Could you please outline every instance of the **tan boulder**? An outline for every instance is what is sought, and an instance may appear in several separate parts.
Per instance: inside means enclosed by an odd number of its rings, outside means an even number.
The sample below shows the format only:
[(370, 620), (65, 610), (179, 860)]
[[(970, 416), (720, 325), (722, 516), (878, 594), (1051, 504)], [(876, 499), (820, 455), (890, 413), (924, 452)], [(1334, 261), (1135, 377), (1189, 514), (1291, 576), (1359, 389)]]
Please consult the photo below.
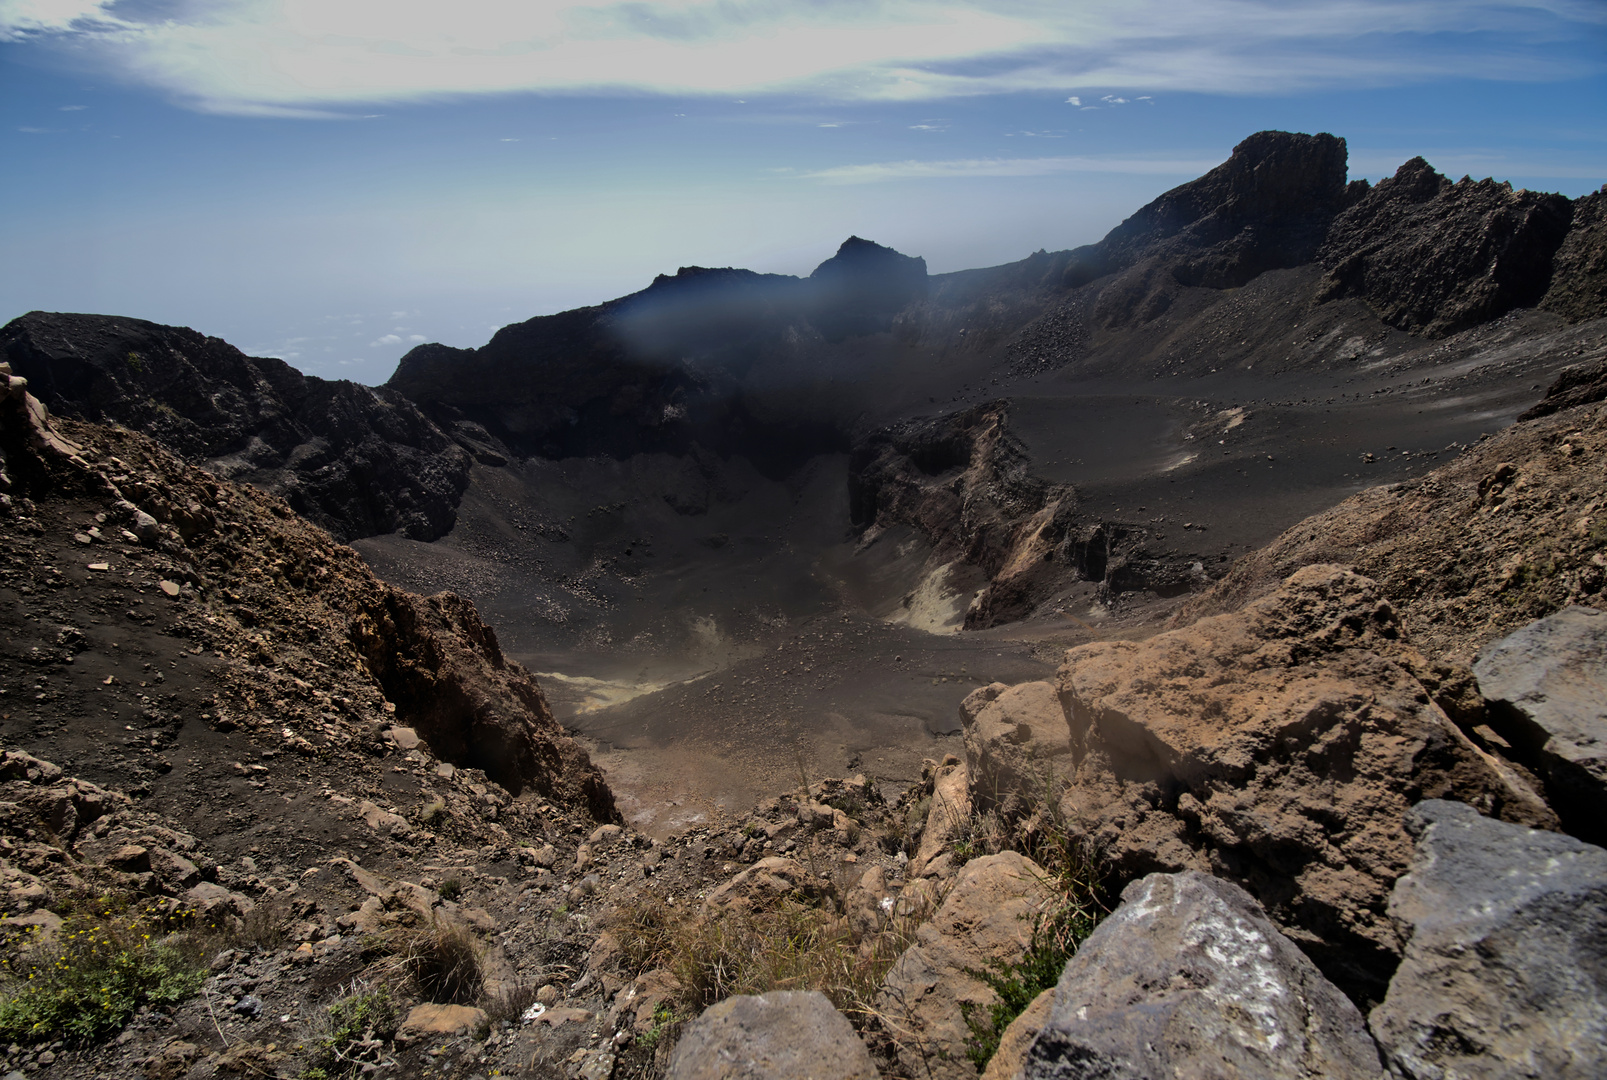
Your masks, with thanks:
[(716, 1004), (685, 1026), (666, 1073), (668, 1080), (876, 1080), (878, 1073), (868, 1052), (847, 1019), (818, 991), (773, 991), (764, 995), (731, 997)]
[(385, 811), (372, 801), (365, 800), (359, 804), (359, 814), (369, 828), (386, 835), (405, 835), (412, 830), (406, 820), (399, 815)]
[(1060, 811), (1108, 855), (1122, 877), (1192, 869), (1223, 876), (1247, 888), (1335, 981), (1352, 994), (1379, 995), (1401, 947), (1384, 911), (1390, 888), (1406, 868), (1412, 848), (1401, 823), (1410, 807), (1426, 797), (1468, 801), (1486, 813), (1533, 825), (1554, 826), (1555, 819), (1530, 791), (1515, 783), (1449, 721), (1412, 670), (1427, 670), (1422, 657), (1402, 643), (1394, 611), (1371, 580), (1335, 566), (1313, 566), (1292, 575), (1279, 590), (1235, 614), (1209, 618), (1143, 642), (1103, 642), (1071, 649), (1059, 673), (1059, 688), (1071, 729), (1073, 769)]
[(969, 1031), (964, 1014), (966, 1006), (982, 1011), (997, 1000), (993, 990), (969, 972), (986, 968), (992, 962), (1019, 962), (1029, 942), (1036, 918), (1053, 901), (1046, 871), (1014, 851), (972, 860), (959, 872), (952, 889), (931, 920), (918, 928), (916, 941), (888, 971), (875, 1005), (905, 1070), (911, 1075), (940, 1080), (968, 1080), (978, 1073), (965, 1052)]
[(484, 1010), (472, 1006), (443, 1004), (420, 1004), (411, 1010), (397, 1030), (396, 1042), (404, 1044), (435, 1035), (453, 1035), (473, 1032), (486, 1026), (488, 1017)]
[(949, 851), (950, 846), (968, 825), (972, 810), (968, 773), (964, 762), (951, 755), (934, 771), (934, 789), (918, 849), (910, 864), (909, 871), (911, 877), (921, 876), (935, 860)]
[(707, 907), (713, 909), (750, 909), (761, 908), (784, 897), (796, 894), (812, 894), (819, 891), (819, 883), (809, 871), (794, 859), (773, 855), (759, 861), (710, 894), (705, 902)]
[(1055, 770), (1071, 753), (1070, 730), (1054, 683), (1032, 682), (1011, 686), (998, 682), (974, 691), (962, 702), (960, 714), (964, 730), (967, 769), (973, 798), (978, 809), (997, 809), (1013, 816), (1020, 807), (1041, 802), (1049, 797)]

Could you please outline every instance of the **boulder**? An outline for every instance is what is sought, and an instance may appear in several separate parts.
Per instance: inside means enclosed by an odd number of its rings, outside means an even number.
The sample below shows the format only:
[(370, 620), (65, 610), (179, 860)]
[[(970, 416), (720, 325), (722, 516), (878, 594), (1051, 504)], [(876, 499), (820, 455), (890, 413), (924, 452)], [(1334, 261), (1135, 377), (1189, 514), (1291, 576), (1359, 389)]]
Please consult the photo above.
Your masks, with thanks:
[(404, 1044), (432, 1036), (470, 1033), (485, 1028), (488, 1022), (485, 1011), (471, 1006), (447, 1004), (420, 1004), (410, 1011), (397, 1030), (396, 1042)]
[(1026, 1080), (1171, 1077), (1186, 1080), (1226, 1077), (1274, 1080), (1382, 1079), (1383, 1070), (1358, 1009), (1277, 929), (1247, 892), (1224, 880), (1189, 870), (1180, 874), (1153, 874), (1127, 886), (1122, 905), (1095, 930), (1067, 965), (1056, 988), (1049, 1019), (1027, 1055)]
[(1586, 606), (1572, 606), (1532, 623), (1482, 650), (1473, 667), (1479, 688), (1489, 704), (1489, 723), (1544, 780), (1547, 796), (1568, 830), (1595, 844), (1607, 842), (1607, 726), (1607, 613)]
[(819, 894), (819, 883), (802, 864), (791, 858), (772, 856), (761, 860), (735, 876), (708, 896), (705, 903), (711, 911), (732, 909), (749, 910), (765, 907), (787, 896)]
[(844, 1016), (819, 992), (776, 991), (762, 995), (731, 997), (712, 1006), (686, 1026), (675, 1049), (667, 1073), (668, 1080), (876, 1080), (879, 1075), (866, 1048)]
[(1070, 731), (1054, 685), (1048, 682), (1033, 682), (1012, 686), (995, 683), (972, 692), (962, 703), (960, 713), (964, 731), (966, 761), (974, 802), (981, 809), (999, 809), (1011, 816), (1025, 804), (1048, 800), (1057, 760), (1071, 754)]
[(1026, 952), (1037, 918), (1054, 899), (1046, 871), (1014, 851), (972, 860), (960, 871), (948, 895), (930, 921), (920, 925), (913, 944), (888, 971), (875, 1005), (898, 1057), (908, 1074), (938, 1080), (968, 1080), (978, 1075), (965, 1050), (970, 1031), (965, 1018), (966, 1009), (985, 1010), (998, 999), (993, 990), (970, 972), (986, 969), (992, 963), (1018, 962)]
[(1371, 1029), (1395, 1072), (1412, 1079), (1526, 1077), (1572, 1080), (1607, 1075), (1607, 868), (1607, 850), (1567, 837), (1492, 820), (1457, 802), (1426, 801), (1407, 820), (1418, 841), (1409, 873), (1396, 884), (1388, 909), (1406, 939), (1405, 954), (1383, 1002), (1370, 1013)]
[(1245, 887), (1335, 982), (1355, 998), (1379, 1001), (1401, 945), (1385, 911), (1389, 891), (1411, 858), (1411, 842), (1401, 825), (1408, 808), (1425, 797), (1453, 797), (1528, 825), (1555, 822), (1544, 806), (1451, 723), (1414, 672), (1427, 669), (1425, 660), (1402, 642), (1394, 610), (1372, 581), (1339, 567), (1318, 565), (1295, 572), (1278, 590), (1233, 614), (1213, 617), (1141, 642), (1101, 642), (1072, 649), (1059, 673), (1059, 688), (1071, 729), (1072, 765), (1060, 815), (1104, 851), (1122, 877), (1193, 869), (1220, 875)]
[(935, 769), (933, 794), (918, 848), (908, 868), (911, 878), (921, 876), (939, 857), (948, 851), (952, 842), (963, 830), (969, 821), (972, 809), (967, 770), (963, 762), (952, 755)]

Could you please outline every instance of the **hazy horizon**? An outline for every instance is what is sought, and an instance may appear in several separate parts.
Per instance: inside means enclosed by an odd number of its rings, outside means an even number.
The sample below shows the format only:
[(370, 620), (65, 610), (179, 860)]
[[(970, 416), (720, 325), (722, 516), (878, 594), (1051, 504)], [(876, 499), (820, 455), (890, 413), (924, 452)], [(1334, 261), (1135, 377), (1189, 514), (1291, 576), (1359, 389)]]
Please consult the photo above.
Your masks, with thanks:
[(1328, 131), (1348, 139), (1351, 176), (1377, 180), (1419, 153), (1442, 171), (1582, 196), (1607, 182), (1607, 6), (1582, 2), (1319, 3), (1294, 9), (1248, 0), (1105, 3), (715, 3), (381, 4), (370, 0), (0, 0), (0, 142), (5, 154), (0, 321), (34, 309), (92, 311), (187, 325), (318, 375), (381, 383), (410, 346), (428, 340), (472, 347), (506, 323), (628, 294), (684, 264), (806, 275), (852, 233), (925, 258), (932, 273), (987, 266), (1094, 241), (1152, 197), (1207, 170), (1254, 130)]

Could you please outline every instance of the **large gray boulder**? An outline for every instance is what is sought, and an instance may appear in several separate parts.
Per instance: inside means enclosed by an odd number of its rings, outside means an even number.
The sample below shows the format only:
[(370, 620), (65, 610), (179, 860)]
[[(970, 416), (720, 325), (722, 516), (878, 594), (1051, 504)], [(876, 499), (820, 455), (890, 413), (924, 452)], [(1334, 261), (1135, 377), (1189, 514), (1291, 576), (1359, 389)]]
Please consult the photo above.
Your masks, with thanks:
[(1466, 805), (1436, 800), (1420, 804), (1406, 822), (1418, 838), (1414, 863), (1393, 890), (1388, 911), (1407, 939), (1404, 957), (1385, 998), (1370, 1015), (1371, 1028), (1395, 1073), (1418, 1080), (1528, 1078), (1572, 1080), (1607, 1076), (1607, 851), (1560, 834), (1533, 830), (1485, 818)]
[(1067, 965), (1058, 984), (1050, 1018), (1026, 1057), (1025, 1080), (1146, 1080), (1162, 1076), (1176, 1080), (1280, 1080), (1381, 1078), (1384, 1073), (1359, 1011), (1270, 920), (1250, 895), (1232, 883), (1195, 871), (1151, 875), (1126, 887), (1122, 905), (1098, 927)]
[(819, 992), (776, 991), (762, 995), (731, 997), (708, 1008), (686, 1027), (671, 1059), (666, 1080), (878, 1080), (879, 1075), (866, 1048), (844, 1016)]
[(1548, 798), (1570, 832), (1596, 843), (1607, 842), (1607, 614), (1590, 607), (1572, 606), (1526, 626), (1483, 650), (1473, 667), (1481, 693), (1489, 701), (1491, 725), (1542, 774)]

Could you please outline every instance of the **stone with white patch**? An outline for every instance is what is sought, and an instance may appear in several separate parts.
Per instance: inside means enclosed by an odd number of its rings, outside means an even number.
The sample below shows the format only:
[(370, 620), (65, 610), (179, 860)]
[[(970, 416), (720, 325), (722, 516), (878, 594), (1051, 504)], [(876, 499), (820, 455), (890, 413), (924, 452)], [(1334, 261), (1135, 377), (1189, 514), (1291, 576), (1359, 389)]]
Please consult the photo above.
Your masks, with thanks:
[(1371, 1027), (1395, 1074), (1417, 1080), (1524, 1078), (1579, 1080), (1607, 1076), (1607, 850), (1555, 833), (1527, 829), (1483, 817), (1465, 804), (1431, 799), (1418, 805), (1406, 822), (1418, 845), (1410, 871), (1396, 885), (1388, 907), (1408, 944), (1384, 1002), (1370, 1014)]
[(1025, 1080), (1132, 1080), (1161, 1076), (1182, 1080), (1228, 1077), (1275, 1080), (1381, 1078), (1383, 1070), (1360, 1013), (1270, 921), (1254, 898), (1234, 884), (1193, 870), (1175, 874), (1152, 874), (1128, 886), (1121, 906), (1093, 933), (1067, 965), (1058, 984), (1050, 1017), (1026, 1057)]

